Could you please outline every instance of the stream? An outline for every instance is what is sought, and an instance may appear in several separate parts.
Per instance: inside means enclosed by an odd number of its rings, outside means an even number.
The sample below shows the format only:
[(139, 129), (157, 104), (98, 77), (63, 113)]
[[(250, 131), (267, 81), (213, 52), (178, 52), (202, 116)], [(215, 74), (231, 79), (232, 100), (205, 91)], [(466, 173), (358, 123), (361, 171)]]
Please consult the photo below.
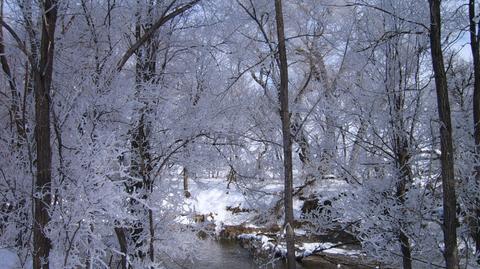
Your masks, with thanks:
[[(201, 257), (193, 262), (184, 262), (180, 264), (173, 265), (172, 268), (211, 269), (282, 269), (287, 268), (283, 261), (275, 261), (269, 264), (259, 264), (255, 263), (254, 259), (247, 249), (242, 248), (236, 240), (226, 239), (222, 239), (218, 241), (210, 241), (206, 248), (200, 249), (198, 251), (198, 256)], [(327, 269), (339, 268), (337, 266), (331, 263), (318, 259), (318, 260), (306, 262), (301, 264), (297, 262), (297, 269), (312, 269), (316, 268)], [(349, 268), (343, 266), (340, 268)]]

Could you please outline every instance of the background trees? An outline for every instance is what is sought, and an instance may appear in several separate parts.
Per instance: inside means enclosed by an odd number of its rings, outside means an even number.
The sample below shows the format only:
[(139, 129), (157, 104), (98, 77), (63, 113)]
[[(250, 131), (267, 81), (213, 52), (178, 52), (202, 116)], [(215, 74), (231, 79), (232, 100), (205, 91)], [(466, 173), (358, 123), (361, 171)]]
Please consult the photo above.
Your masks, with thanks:
[[(266, 226), (278, 223), (285, 213), (291, 225), (308, 220), (312, 232), (322, 233), (340, 229), (357, 237), (366, 253), (378, 261), (410, 269), (443, 264), (443, 253), (450, 268), (460, 264), (474, 267), (473, 244), (478, 248), (478, 146), (477, 105), (478, 25), (475, 1), (295, 1), (283, 0), (283, 27), (272, 1), (154, 0), (127, 0), (13, 1), (5, 0), (1, 2), (0, 61), (2, 68), (0, 95), (0, 154), (3, 161), (0, 165), (0, 244), (18, 253), (22, 264), (34, 262), (36, 268), (138, 266), (158, 266), (170, 259), (187, 256), (191, 243), (202, 244), (180, 219), (194, 215), (190, 197), (184, 197), (182, 169), (193, 183), (198, 178), (214, 178), (241, 189), (256, 215), (247, 221)], [(331, 202), (331, 211), (301, 217), (299, 209), (305, 199)], [(291, 168), (292, 187), (280, 192), (284, 161)], [(291, 139), (291, 160), (282, 148)], [(294, 212), (288, 210), (291, 193)]]

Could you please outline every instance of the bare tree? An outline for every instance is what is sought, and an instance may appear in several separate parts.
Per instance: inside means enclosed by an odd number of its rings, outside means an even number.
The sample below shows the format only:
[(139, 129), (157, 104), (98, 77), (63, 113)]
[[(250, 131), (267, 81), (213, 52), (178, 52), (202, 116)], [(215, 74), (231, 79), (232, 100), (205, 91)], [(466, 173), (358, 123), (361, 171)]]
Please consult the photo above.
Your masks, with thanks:
[(451, 116), (447, 85), (447, 81), (441, 44), (441, 19), (440, 10), (441, 0), (429, 0), (430, 12), (430, 33), (431, 55), (436, 87), (438, 111), (440, 123), (441, 161), (441, 173), (443, 193), (443, 223), (444, 243), (445, 247), (444, 254), (447, 269), (454, 269), (459, 268), (457, 242), (456, 223), (457, 219), (456, 214), (456, 196), (455, 189), (456, 187), (454, 174), (453, 146)]
[[(407, 135), (408, 131), (404, 114), (405, 106), (405, 90), (402, 86), (402, 79), (397, 78), (397, 74), (403, 72), (407, 73), (407, 71), (397, 70), (397, 67), (401, 68), (402, 64), (398, 58), (398, 50), (399, 43), (398, 39), (387, 42), (387, 53), (386, 88), (388, 95), (388, 100), (390, 111), (392, 133), (392, 146), (395, 156), (395, 163), (399, 174), (399, 178), (396, 187), (396, 197), (402, 206), (404, 206), (408, 187), (412, 182), (413, 178), (410, 163), (411, 158), (410, 147), (411, 143)], [(409, 238), (401, 226), (398, 232), (399, 241), (403, 257), (403, 269), (412, 269), (411, 247)], [(400, 225), (405, 227), (405, 222), (401, 220)], [(394, 85), (398, 83), (400, 85)]]
[[(480, 184), (480, 166), (479, 162), (480, 146), (480, 57), (479, 38), (477, 33), (480, 29), (477, 27), (478, 23), (476, 23), (475, 0), (469, 0), (469, 19), (470, 41), (473, 61), (474, 79), (473, 113), (474, 129), (474, 135), (476, 163), (474, 168), (475, 180), (478, 187)], [(474, 239), (476, 248), (477, 256), (480, 252), (480, 209), (478, 205), (474, 209), (474, 215), (472, 235)], [(474, 201), (476, 205), (479, 201)]]
[(279, 87), (280, 114), (282, 122), (283, 143), (284, 161), (284, 175), (285, 179), (284, 186), (284, 197), (285, 219), (286, 240), (287, 244), (287, 261), (289, 269), (293, 269), (296, 267), (295, 260), (295, 242), (293, 224), (294, 219), (293, 212), (293, 184), (292, 161), (292, 142), (290, 126), (290, 119), (288, 89), (288, 67), (286, 51), (282, 5), (281, 0), (275, 0), (275, 7), (278, 44), (278, 48), (280, 75), (280, 89)]
[(45, 233), (45, 229), (50, 220), (48, 211), (51, 201), (51, 187), (52, 179), (51, 175), (52, 153), (50, 137), (50, 94), (52, 79), (54, 54), (55, 34), (58, 4), (55, 0), (47, 0), (43, 2), (42, 29), (40, 45), (40, 60), (38, 64), (32, 63), (34, 70), (35, 115), (36, 124), (35, 129), (35, 134), (37, 158), (37, 176), (35, 184), (34, 205), (35, 203), (34, 221), (33, 225), (34, 229), (33, 247), (34, 251), (33, 267), (36, 269), (45, 268), (49, 268), (49, 255), (51, 247), (51, 242)]

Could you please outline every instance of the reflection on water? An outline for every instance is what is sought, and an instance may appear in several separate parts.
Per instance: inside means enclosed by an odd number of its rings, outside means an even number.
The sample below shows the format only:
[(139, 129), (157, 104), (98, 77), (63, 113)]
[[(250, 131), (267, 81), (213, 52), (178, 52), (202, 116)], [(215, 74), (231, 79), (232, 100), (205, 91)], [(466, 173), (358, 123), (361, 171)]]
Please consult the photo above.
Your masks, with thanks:
[[(196, 259), (194, 263), (184, 264), (180, 267), (186, 268), (199, 269), (269, 269), (284, 269), (286, 267), (282, 261), (275, 261), (274, 263), (266, 264), (259, 264), (255, 263), (252, 256), (249, 251), (243, 248), (235, 240), (221, 240), (219, 241), (211, 241), (207, 243), (207, 247), (204, 247), (198, 250), (198, 255), (199, 259)], [(310, 269), (317, 268), (332, 269), (337, 267), (329, 263), (324, 263), (326, 264), (316, 262), (315, 264), (297, 264), (297, 269)]]
[[(269, 268), (267, 267), (262, 267), (256, 264), (253, 259), (248, 250), (242, 248), (236, 241), (232, 240), (221, 240), (219, 241), (212, 241), (209, 246), (201, 251), (200, 260), (196, 261), (194, 265), (190, 268), (206, 269), (207, 268), (218, 269), (222, 268), (229, 269), (246, 269)], [(281, 267), (274, 267), (277, 268), (283, 268)], [(268, 267), (272, 269), (272, 266)]]

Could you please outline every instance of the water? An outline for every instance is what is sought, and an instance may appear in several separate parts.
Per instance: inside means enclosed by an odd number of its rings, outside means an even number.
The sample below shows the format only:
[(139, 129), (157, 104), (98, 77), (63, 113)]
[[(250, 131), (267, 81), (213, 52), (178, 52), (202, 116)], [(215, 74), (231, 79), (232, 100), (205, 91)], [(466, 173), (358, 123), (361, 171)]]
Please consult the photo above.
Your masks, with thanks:
[[(261, 267), (255, 263), (253, 257), (249, 252), (249, 251), (241, 247), (236, 241), (232, 240), (221, 240), (217, 241), (213, 241), (210, 243), (208, 248), (204, 249), (205, 253), (200, 260), (196, 261), (194, 266), (191, 268), (205, 269), (209, 268), (214, 269), (251, 269), (264, 268), (266, 267)], [(275, 267), (275, 269), (280, 268), (282, 267)]]
[[(236, 240), (229, 240), (221, 239), (223, 240), (209, 242), (206, 247), (198, 250), (198, 255), (200, 258), (193, 263), (177, 265), (180, 268), (203, 269), (281, 269), (285, 269), (287, 268), (283, 261), (275, 261), (269, 264), (257, 264), (248, 250), (245, 249), (240, 246)], [(327, 262), (318, 261), (302, 264), (297, 263), (297, 269), (311, 269), (315, 268), (330, 269), (337, 268), (337, 266)]]

